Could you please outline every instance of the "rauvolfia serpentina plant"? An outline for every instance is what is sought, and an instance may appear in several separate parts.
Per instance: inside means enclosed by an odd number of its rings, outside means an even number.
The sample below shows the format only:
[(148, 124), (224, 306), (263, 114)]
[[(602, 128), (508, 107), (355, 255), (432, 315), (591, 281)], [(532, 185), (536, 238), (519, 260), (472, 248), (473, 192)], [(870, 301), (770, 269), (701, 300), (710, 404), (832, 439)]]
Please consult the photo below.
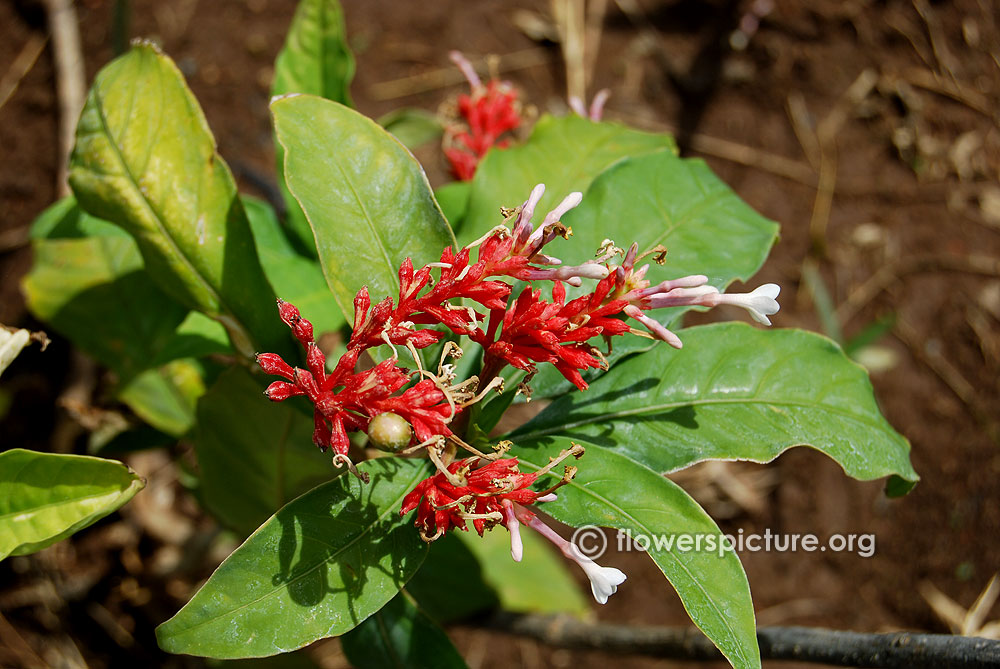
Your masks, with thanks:
[[(613, 564), (598, 565), (554, 529), (548, 517), (572, 527), (593, 525), (645, 535), (696, 535), (715, 539), (686, 551), (651, 546), (648, 554), (679, 595), (692, 620), (737, 668), (760, 666), (749, 584), (739, 560), (705, 510), (664, 474), (710, 458), (768, 462), (793, 445), (809, 445), (837, 461), (848, 475), (864, 480), (888, 477), (888, 494), (904, 494), (916, 481), (906, 441), (880, 416), (866, 374), (831, 341), (811, 332), (729, 323), (684, 328), (684, 311), (732, 304), (765, 326), (778, 314), (779, 286), (767, 283), (745, 293), (726, 290), (758, 271), (777, 235), (777, 225), (752, 211), (700, 161), (679, 158), (671, 138), (597, 120), (600, 114), (539, 118), (528, 136), (517, 138), (501, 97), (514, 105), (510, 89), (470, 78), (471, 93), (458, 109), (466, 129), (446, 128), (444, 149), (469, 149), (457, 161), (466, 180), (432, 191), (421, 167), (394, 134), (350, 108), (346, 92), (353, 68), (336, 2), (302, 1), (278, 63), (272, 110), (287, 210), (285, 226), (268, 204), (240, 196), (197, 103), (169, 57), (142, 42), (98, 73), (81, 118), (71, 165), (72, 197), (53, 206), (34, 226), (36, 265), (25, 284), (34, 313), (117, 373), (116, 396), (145, 421), (149, 446), (184, 438), (196, 447), (198, 500), (225, 525), (247, 537), (181, 610), (156, 630), (166, 651), (218, 658), (262, 657), (290, 651), (338, 634), (353, 664), (372, 667), (391, 656), (417, 666), (461, 666), (462, 660), (437, 624), (497, 605), (517, 610), (580, 610), (583, 604), (567, 571), (582, 568), (597, 603), (634, 584)], [(496, 429), (509, 406), (528, 397), (552, 400), (534, 419), (502, 435)], [(465, 142), (477, 123), (506, 147)], [(410, 131), (398, 115), (385, 124), (401, 137)]]

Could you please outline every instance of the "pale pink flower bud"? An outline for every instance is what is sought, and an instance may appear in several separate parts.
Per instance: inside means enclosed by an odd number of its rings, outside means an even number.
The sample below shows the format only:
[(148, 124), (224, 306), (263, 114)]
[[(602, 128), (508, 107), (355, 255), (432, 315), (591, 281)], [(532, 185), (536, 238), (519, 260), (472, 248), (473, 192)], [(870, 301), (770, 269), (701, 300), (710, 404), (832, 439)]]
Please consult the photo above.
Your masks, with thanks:
[(520, 247), (527, 243), (533, 229), (531, 222), (535, 209), (545, 191), (545, 184), (537, 184), (530, 193), (529, 197), (522, 206), (517, 221), (514, 226), (512, 234), (515, 239), (515, 247)]
[(548, 225), (559, 221), (563, 215), (580, 204), (583, 196), (581, 192), (573, 192), (568, 195), (552, 210), (547, 214), (541, 227), (543, 228)]
[(466, 78), (473, 90), (479, 89), (482, 85), (481, 81), (470, 61), (459, 51), (454, 50), (449, 53), (449, 57), (452, 61), (460, 70)]
[(673, 347), (680, 349), (683, 345), (679, 337), (660, 323), (642, 313), (639, 308), (633, 305), (628, 305), (623, 310), (625, 314), (637, 320), (641, 323), (657, 338), (666, 342)]
[(512, 559), (516, 562), (520, 562), (523, 557), (523, 544), (520, 532), (520, 523), (517, 518), (514, 509), (513, 503), (509, 500), (502, 500), (504, 519), (504, 524), (510, 533), (511, 543), (511, 553)]

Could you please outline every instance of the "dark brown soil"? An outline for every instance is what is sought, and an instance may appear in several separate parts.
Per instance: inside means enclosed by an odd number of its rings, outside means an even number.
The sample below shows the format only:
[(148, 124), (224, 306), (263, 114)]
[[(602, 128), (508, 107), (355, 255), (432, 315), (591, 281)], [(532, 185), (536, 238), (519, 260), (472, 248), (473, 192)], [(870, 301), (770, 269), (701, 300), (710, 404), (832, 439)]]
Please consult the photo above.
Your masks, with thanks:
[[(715, 494), (719, 480), (699, 471), (678, 479), (715, 511), (727, 532), (875, 533), (875, 556), (825, 552), (743, 553), (761, 624), (795, 624), (870, 631), (905, 629), (948, 632), (919, 592), (928, 582), (967, 608), (1000, 566), (1000, 387), (1000, 186), (1000, 135), (995, 124), (1000, 90), (1000, 14), (990, 0), (948, 2), (777, 2), (743, 52), (730, 50), (726, 39), (751, 2), (641, 1), (642, 14), (627, 16), (609, 2), (591, 90), (612, 89), (606, 117), (646, 128), (675, 130), (687, 155), (701, 155), (750, 205), (782, 224), (782, 238), (758, 279), (782, 285), (782, 308), (775, 325), (823, 330), (805, 275), (817, 269), (835, 305), (851, 310), (841, 325), (848, 339), (885, 316), (896, 323), (877, 343), (894, 361), (873, 374), (877, 397), (890, 421), (913, 443), (913, 464), (924, 479), (910, 496), (887, 501), (879, 484), (846, 479), (837, 465), (809, 448), (789, 452), (770, 466), (734, 465), (728, 471), (749, 485), (758, 504), (741, 507)], [(147, 454), (129, 461), (151, 485), (118, 515), (39, 555), (0, 562), (0, 666), (32, 666), (33, 658), (63, 666), (201, 666), (191, 659), (165, 656), (156, 649), (151, 629), (173, 613), (225, 552), (164, 456)], [(424, 73), (448, 68), (447, 51), (456, 47), (472, 57), (537, 50), (535, 65), (503, 73), (542, 111), (565, 109), (565, 79), (558, 45), (533, 41), (517, 27), (518, 12), (544, 12), (547, 2), (375, 2), (344, 0), (349, 33), (359, 64), (352, 93), (358, 109), (374, 117), (404, 105), (434, 110), (461, 87), (421, 88)], [(267, 103), (272, 64), (295, 6), (292, 0), (133, 0), (131, 36), (155, 36), (184, 72), (244, 190), (267, 196), (273, 161)], [(31, 251), (18, 235), (55, 196), (57, 108), (51, 51), (47, 47), (0, 113), (0, 323), (39, 328), (26, 312), (18, 283), (30, 266)], [(66, 443), (67, 417), (54, 403), (81, 366), (59, 338), (47, 352), (27, 351), (4, 375), (0, 393), (2, 446), (47, 450)], [(458, 628), (452, 636), (473, 666), (654, 666), (651, 660), (559, 650), (473, 628)], [(675, 594), (641, 553), (608, 558), (629, 573), (629, 580), (597, 617), (614, 622), (679, 625), (688, 621)], [(46, 34), (41, 2), (0, 2), (0, 79), (31, 36)], [(845, 116), (826, 144), (826, 166), (837, 174), (828, 218), (817, 205), (820, 162), (795, 132), (796, 100), (814, 127), (840, 108)], [(88, 78), (112, 57), (112, 1), (84, 0), (78, 4)], [(445, 179), (443, 158), (433, 145), (419, 152), (435, 184)], [(313, 658), (328, 667), (347, 664), (334, 642), (317, 645)], [(865, 98), (846, 104), (848, 89), (869, 69), (877, 82)], [(880, 290), (858, 290), (875, 276)], [(775, 474), (771, 483), (760, 483), (764, 469)], [(387, 99), (385, 81), (398, 81)]]

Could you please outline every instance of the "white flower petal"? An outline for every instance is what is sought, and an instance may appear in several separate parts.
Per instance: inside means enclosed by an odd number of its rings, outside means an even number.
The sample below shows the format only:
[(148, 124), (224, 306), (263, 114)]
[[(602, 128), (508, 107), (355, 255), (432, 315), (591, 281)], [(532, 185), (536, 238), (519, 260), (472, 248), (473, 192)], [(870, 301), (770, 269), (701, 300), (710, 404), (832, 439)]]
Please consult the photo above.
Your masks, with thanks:
[(580, 565), (590, 580), (593, 594), (596, 601), (602, 605), (607, 603), (609, 597), (617, 591), (617, 586), (624, 582), (627, 577), (622, 571), (612, 567), (603, 567), (589, 560), (585, 562), (581, 561)]
[(753, 319), (765, 325), (772, 325), (767, 316), (777, 313), (781, 307), (776, 300), (781, 288), (774, 283), (761, 285), (749, 294), (726, 294), (720, 296), (719, 303), (728, 304), (739, 306), (747, 310)]

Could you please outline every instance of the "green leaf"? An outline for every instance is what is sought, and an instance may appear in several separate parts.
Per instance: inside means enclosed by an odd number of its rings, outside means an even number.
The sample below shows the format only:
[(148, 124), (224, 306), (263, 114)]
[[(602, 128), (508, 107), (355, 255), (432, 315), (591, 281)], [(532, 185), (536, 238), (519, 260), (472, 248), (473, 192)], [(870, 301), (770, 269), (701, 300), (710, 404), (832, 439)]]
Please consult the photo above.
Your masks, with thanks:
[(285, 150), (285, 172), (288, 186), (305, 213), (312, 227), (324, 276), (344, 314), (353, 319), (353, 298), (359, 289), (367, 284), (373, 303), (399, 293), (398, 268), (408, 256), (416, 267), (439, 259), (443, 248), (453, 243), (453, 236), (435, 201), (424, 172), (406, 148), (374, 122), (342, 105), (313, 96), (301, 95), (276, 99), (271, 105), (279, 141)]
[(81, 209), (73, 196), (67, 196), (50, 205), (35, 219), (30, 228), (30, 236), (31, 240), (50, 239), (77, 239), (98, 236), (114, 236), (130, 239), (128, 233), (116, 225), (89, 215)]
[(125, 403), (145, 422), (164, 433), (177, 437), (184, 435), (194, 426), (196, 401), (206, 391), (202, 368), (195, 360), (179, 359), (141, 373), (117, 391), (117, 398)]
[(384, 115), (377, 120), (378, 124), (384, 128), (400, 141), (407, 149), (413, 150), (429, 142), (440, 138), (443, 133), (443, 128), (437, 116), (430, 112), (417, 108), (399, 108)]
[(544, 115), (535, 126), (528, 141), (517, 147), (489, 152), (476, 170), (466, 216), (458, 232), (459, 245), (465, 245), (481, 236), (501, 222), (500, 207), (515, 207), (524, 202), (536, 184), (545, 183), (546, 191), (536, 210), (540, 218), (572, 191), (585, 191), (595, 177), (619, 159), (665, 149), (676, 151), (675, 143), (669, 135), (640, 132), (617, 124), (591, 121), (575, 115), (560, 118)]
[[(275, 75), (271, 91), (272, 97), (296, 93), (315, 95), (351, 106), (349, 86), (355, 70), (355, 63), (347, 42), (342, 9), (336, 0), (300, 0), (284, 45), (276, 60)], [(275, 151), (279, 186), (286, 206), (286, 221), (289, 231), (310, 257), (316, 258), (315, 241), (307, 220), (300, 207), (288, 190), (284, 173), (284, 148), (276, 142)]]
[(246, 536), (293, 498), (342, 473), (332, 467), (328, 454), (324, 456), (312, 442), (313, 422), (310, 416), (296, 409), (290, 402), (272, 404), (262, 396), (266, 385), (243, 369), (234, 367), (223, 373), (198, 403), (195, 447), (199, 465), (202, 501), (220, 521)]
[[(544, 505), (543, 510), (558, 520), (575, 527), (593, 525), (630, 531), (633, 537), (644, 536), (652, 541), (648, 553), (676, 590), (693, 622), (712, 640), (735, 667), (760, 667), (753, 608), (747, 579), (737, 555), (730, 550), (717, 550), (724, 545), (724, 536), (706, 512), (678, 486), (652, 470), (611, 451), (586, 444), (587, 452), (577, 464), (579, 472), (572, 482), (560, 489), (557, 500)], [(512, 451), (526, 469), (539, 469), (562, 450), (571, 446), (570, 440), (562, 437), (542, 437), (529, 444), (522, 443)], [(681, 535), (692, 535), (697, 542), (693, 550), (681, 550), (681, 546), (656, 545), (654, 537), (676, 538)], [(627, 581), (618, 588), (643, 587), (640, 583)]]
[(318, 262), (299, 254), (285, 235), (273, 210), (265, 202), (244, 196), (243, 201), (265, 273), (280, 298), (295, 305), (312, 322), (317, 336), (323, 333), (339, 330), (346, 322), (336, 302), (331, 295)]
[(179, 358), (199, 358), (215, 354), (233, 354), (225, 328), (219, 323), (196, 311), (191, 311), (177, 327), (171, 337), (155, 357), (150, 364), (158, 366)]
[(895, 474), (915, 484), (918, 478), (909, 461), (909, 443), (882, 418), (865, 370), (848, 359), (836, 344), (821, 335), (797, 330), (763, 330), (740, 323), (725, 323), (684, 329), (680, 335), (685, 347), (678, 351), (663, 345), (625, 360), (595, 382), (585, 394), (573, 393), (556, 401), (511, 437), (519, 442), (550, 434), (576, 435), (642, 463), (661, 473), (673, 471), (706, 459), (734, 459), (768, 463), (789, 447), (806, 444), (831, 456), (855, 479), (870, 480)]
[(221, 325), (198, 312), (190, 312), (177, 324), (185, 311), (156, 287), (144, 272), (140, 252), (130, 235), (119, 226), (86, 214), (71, 195), (50, 206), (32, 223), (31, 232), (36, 262), (24, 285), (29, 307), (36, 316), (54, 324), (58, 330), (127, 381), (139, 371), (159, 366), (175, 359), (231, 352), (228, 336)]
[(663, 266), (652, 264), (646, 278), (653, 283), (692, 274), (703, 274), (709, 277), (709, 284), (721, 289), (736, 279), (747, 280), (760, 268), (777, 236), (778, 225), (761, 216), (746, 204), (699, 159), (682, 159), (667, 150), (623, 160), (604, 171), (594, 180), (579, 206), (565, 215), (562, 221), (572, 227), (573, 235), (567, 243), (554, 242), (551, 252), (568, 264), (575, 265), (592, 258), (604, 239), (610, 238), (624, 249), (636, 241), (642, 254), (659, 244), (666, 246), (668, 250)]
[(248, 356), (259, 350), (288, 351), (291, 346), (287, 331), (269, 308), (275, 298), (260, 266), (250, 231), (229, 169), (219, 155), (204, 116), (173, 62), (148, 43), (140, 43), (101, 70), (88, 96), (77, 129), (76, 143), (71, 159), (70, 182), (79, 203), (88, 213), (124, 227), (137, 241), (147, 271), (159, 287), (190, 309), (200, 310), (225, 325), (237, 350)]
[(444, 185), (435, 190), (435, 197), (439, 204), (446, 219), (449, 223), (453, 230), (459, 230), (468, 208), (468, 204), (471, 191), (471, 182), (461, 181), (456, 181)]
[(350, 664), (358, 669), (409, 668), (421, 669), (427, 667), (446, 669), (453, 668), (462, 668), (467, 666), (445, 633), (412, 602), (405, 593), (400, 592), (383, 608), (341, 638), (341, 646)]
[(0, 559), (12, 555), (24, 555), (40, 550), (90, 525), (124, 505), (145, 485), (144, 481), (127, 467), (118, 462), (87, 456), (42, 453), (16, 448), (0, 453)]
[(430, 473), (426, 462), (399, 458), (383, 458), (360, 463), (358, 469), (371, 475), (371, 484), (362, 484), (349, 474), (320, 486), (286, 505), (254, 532), (247, 541), (229, 556), (183, 609), (155, 630), (160, 647), (169, 652), (228, 659), (267, 656), (296, 649), (322, 638), (343, 634), (383, 607), (412, 576), (426, 556), (426, 547), (408, 519), (399, 518), (402, 497)]
[[(52, 207), (39, 219), (46, 226), (36, 226), (35, 233), (61, 236), (48, 238), (36, 238), (33, 242), (35, 261), (23, 284), (28, 306), (34, 315), (74, 342), (76, 346), (118, 373), (125, 383), (149, 367), (150, 363), (167, 345), (187, 311), (168, 297), (154, 284), (143, 270), (143, 263), (133, 240), (114, 226), (84, 214), (65, 200), (57, 205), (66, 214), (50, 227)], [(108, 233), (91, 237), (81, 236), (88, 230), (102, 229)]]
[(342, 9), (337, 0), (300, 0), (283, 47), (276, 59), (272, 96), (300, 93), (315, 95), (350, 106), (349, 86), (355, 70), (354, 59), (347, 42)]

